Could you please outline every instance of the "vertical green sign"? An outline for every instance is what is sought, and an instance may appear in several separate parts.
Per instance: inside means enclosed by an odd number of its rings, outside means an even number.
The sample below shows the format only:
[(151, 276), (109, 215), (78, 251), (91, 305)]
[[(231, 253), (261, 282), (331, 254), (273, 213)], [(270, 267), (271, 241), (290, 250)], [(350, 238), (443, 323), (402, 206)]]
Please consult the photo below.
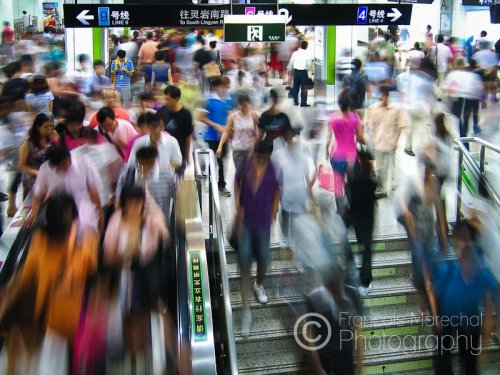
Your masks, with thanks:
[(192, 307), (192, 325), (193, 335), (195, 342), (206, 341), (207, 337), (205, 302), (204, 287), (202, 277), (202, 273), (201, 252), (197, 251), (191, 251), (190, 253), (189, 264), (191, 297)]

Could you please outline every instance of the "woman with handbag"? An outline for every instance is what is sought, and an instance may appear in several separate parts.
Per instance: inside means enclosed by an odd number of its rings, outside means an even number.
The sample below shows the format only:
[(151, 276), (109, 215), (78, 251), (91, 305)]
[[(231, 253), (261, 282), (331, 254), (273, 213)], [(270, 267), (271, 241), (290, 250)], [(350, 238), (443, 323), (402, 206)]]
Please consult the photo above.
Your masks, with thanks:
[[(16, 307), (23, 294), (33, 290), (34, 303), (32, 316), (35, 328), (45, 332), (45, 338), (57, 339), (64, 346), (72, 344), (80, 316), (80, 312), (86, 284), (88, 277), (97, 269), (97, 250), (99, 241), (98, 233), (92, 230), (85, 230), (81, 238), (77, 238), (78, 213), (74, 199), (70, 196), (65, 194), (57, 194), (49, 197), (45, 206), (45, 224), (34, 232), (31, 241), (27, 258), (22, 270), (16, 274), (9, 284), (8, 291), (0, 306), (0, 322), (4, 320)], [(42, 355), (51, 349), (42, 344)]]
[[(335, 112), (331, 114), (329, 121), (331, 129), (326, 151), (332, 166), (334, 173), (335, 189), (336, 201), (339, 214), (343, 217), (342, 209), (345, 205), (344, 199), (345, 195), (345, 183), (347, 173), (351, 172), (357, 155), (356, 142), (365, 143), (363, 136), (362, 122), (358, 114), (351, 111), (350, 104), (350, 100), (346, 91), (343, 91), (339, 96), (338, 103), (340, 108), (340, 112)], [(333, 135), (336, 137), (332, 146)]]

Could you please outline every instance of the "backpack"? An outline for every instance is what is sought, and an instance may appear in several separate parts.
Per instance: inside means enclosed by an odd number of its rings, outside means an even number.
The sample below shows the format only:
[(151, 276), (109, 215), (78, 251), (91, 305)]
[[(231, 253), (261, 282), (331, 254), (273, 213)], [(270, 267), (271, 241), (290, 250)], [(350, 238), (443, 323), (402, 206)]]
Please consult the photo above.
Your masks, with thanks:
[(355, 76), (350, 75), (345, 78), (343, 86), (343, 89), (350, 101), (351, 107), (355, 109), (362, 108), (363, 106), (366, 91), (364, 85), (360, 84), (361, 79), (363, 78), (363, 74), (359, 74)]

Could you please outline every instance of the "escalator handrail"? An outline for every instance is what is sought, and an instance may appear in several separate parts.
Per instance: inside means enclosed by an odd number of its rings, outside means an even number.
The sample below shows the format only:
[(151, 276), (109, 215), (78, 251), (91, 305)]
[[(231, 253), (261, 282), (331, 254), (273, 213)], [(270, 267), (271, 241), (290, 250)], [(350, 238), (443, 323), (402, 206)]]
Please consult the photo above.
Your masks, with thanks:
[(202, 176), (202, 171), (199, 161), (202, 154), (208, 155), (209, 165), (209, 183), (212, 184), (212, 196), (209, 196), (209, 204), (213, 204), (215, 211), (215, 218), (216, 222), (215, 229), (217, 236), (219, 255), (219, 261), (224, 311), (226, 319), (227, 342), (228, 348), (230, 372), (233, 375), (238, 374), (237, 355), (231, 304), (230, 299), (230, 290), (225, 249), (225, 242), (222, 223), (220, 199), (219, 192), (217, 186), (217, 168), (213, 151), (209, 149), (199, 149), (194, 151), (194, 161), (195, 177)]
[[(454, 141), (457, 144), (459, 153), (459, 169), (457, 179), (457, 189), (458, 193), (461, 193), (462, 187), (462, 178), (461, 174), (463, 163), (463, 159), (465, 158), (470, 166), (474, 171), (484, 182), (484, 187), (495, 204), (497, 211), (500, 207), (500, 199), (495, 189), (484, 174), (484, 164), (485, 150), (488, 149), (500, 154), (500, 148), (478, 137), (460, 137)], [(479, 165), (474, 159), (470, 151), (465, 145), (470, 143), (477, 143), (481, 145), (480, 157), (480, 161)], [(458, 223), (460, 217), (461, 203), (461, 199), (457, 199), (456, 218)]]

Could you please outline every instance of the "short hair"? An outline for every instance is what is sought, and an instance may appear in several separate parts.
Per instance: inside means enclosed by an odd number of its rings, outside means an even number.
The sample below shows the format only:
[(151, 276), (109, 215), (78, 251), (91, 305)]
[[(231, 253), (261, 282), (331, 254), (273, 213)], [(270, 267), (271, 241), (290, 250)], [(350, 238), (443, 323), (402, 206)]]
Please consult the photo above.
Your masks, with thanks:
[(390, 35), (389, 33), (384, 33), (384, 37), (385, 41), (389, 41), (391, 36)]
[(154, 35), (153, 36), (153, 32), (147, 32), (146, 37), (148, 39), (152, 39)]
[(380, 93), (388, 96), (390, 91), (388, 87), (386, 86), (380, 86), (379, 89)]
[(481, 30), (480, 36), (482, 37), (486, 37), (487, 35), (487, 33), (484, 29), (482, 32)]
[(98, 111), (96, 116), (97, 120), (99, 123), (103, 123), (107, 118), (111, 118), (109, 119), (113, 120), (115, 119), (115, 114), (112, 108), (106, 106), (104, 107), (103, 107)]
[(216, 40), (211, 40), (209, 44), (210, 48), (216, 48), (217, 42)]
[[(50, 32), (50, 28), (47, 26), (45, 26), (43, 30), (45, 34), (46, 33), (49, 33)], [(4, 25), (7, 26), (9, 25)]]
[(151, 122), (153, 113), (149, 111), (147, 112), (141, 113), (138, 117), (137, 121), (137, 125), (139, 126), (146, 125), (150, 126), (149, 125)]
[(354, 58), (356, 59), (353, 59), (351, 63), (352, 63), (353, 67), (357, 70), (360, 70), (362, 65), (362, 63), (360, 59)]
[(303, 49), (307, 49), (308, 47), (308, 42), (304, 40), (302, 42), (301, 40), (300, 47)]
[(417, 50), (421, 50), (421, 47), (419, 42), (418, 41), (414, 43), (414, 48)]
[(94, 68), (100, 66), (105, 67), (105, 65), (103, 61), (99, 60), (95, 60), (93, 64), (93, 66)]
[(223, 85), (223, 82), (221, 77), (217, 77), (213, 78), (210, 84), (210, 89), (213, 90), (218, 87), (219, 87)]
[(181, 95), (181, 90), (176, 86), (172, 85), (168, 85), (165, 89), (164, 91), (164, 95), (166, 96), (168, 95), (174, 99), (180, 99)]
[(140, 185), (134, 183), (134, 184), (125, 185), (120, 194), (119, 201), (121, 209), (123, 210), (128, 200), (145, 200), (145, 188)]
[(24, 14), (28, 14), (27, 13), (24, 9), (22, 13)]
[(269, 155), (272, 153), (273, 149), (273, 143), (263, 140), (259, 140), (255, 145), (253, 150), (255, 154), (264, 155)]
[(149, 112), (149, 114), (148, 118), (150, 123), (156, 123), (163, 122), (163, 117), (157, 112)]
[(439, 43), (443, 43), (444, 41), (444, 36), (443, 34), (439, 34), (437, 37), (437, 42)]
[(203, 46), (205, 46), (206, 43), (205, 40), (202, 35), (198, 35), (196, 38), (197, 41)]
[(32, 65), (33, 63), (33, 57), (29, 54), (24, 54), (20, 57), (20, 61), (21, 65)]
[(153, 93), (149, 91), (143, 91), (145, 92), (141, 92), (138, 97), (140, 101), (144, 101), (149, 100), (154, 101), (155, 99), (155, 97)]
[(157, 148), (152, 146), (147, 146), (149, 147), (143, 147), (137, 150), (136, 155), (136, 160), (140, 160), (138, 159), (145, 160), (143, 159), (150, 160), (157, 159), (158, 155), (158, 151)]
[(154, 56), (156, 61), (161, 61), (166, 59), (167, 55), (166, 51), (162, 50), (158, 51), (156, 51)]
[(31, 84), (31, 89), (32, 93), (36, 94), (43, 93), (49, 91), (49, 85), (47, 80), (45, 76), (43, 75), (36, 75), (33, 79), (33, 80)]
[(54, 167), (58, 166), (64, 161), (71, 158), (71, 156), (70, 152), (66, 147), (62, 146), (56, 146), (52, 145), (49, 149), (47, 153), (47, 159), (50, 165)]
[(119, 50), (117, 53), (117, 57), (120, 58), (125, 58), (126, 56), (126, 51), (124, 50)]
[(87, 62), (91, 60), (89, 55), (87, 54), (80, 54), (78, 57), (78, 59), (80, 63)]
[(427, 29), (429, 29), (429, 30), (433, 28), (429, 25), (427, 25)]
[(242, 93), (244, 94), (239, 94), (237, 99), (237, 103), (238, 105), (242, 105), (244, 103), (250, 103), (250, 98), (248, 94)]
[(71, 104), (71, 105), (65, 112), (64, 118), (66, 123), (83, 123), (83, 122), (85, 118), (85, 106), (82, 102), (77, 101)]
[(6, 75), (8, 79), (12, 78), (15, 74), (21, 70), (21, 64), (19, 60), (16, 60), (4, 66), (3, 69), (4, 74)]
[[(50, 195), (45, 205), (45, 223), (42, 228), (42, 229), (51, 239), (62, 240), (69, 234), (73, 220), (78, 217), (78, 212), (75, 200), (72, 196), (65, 192), (59, 192)], [(68, 219), (67, 212), (71, 215), (69, 221)]]

